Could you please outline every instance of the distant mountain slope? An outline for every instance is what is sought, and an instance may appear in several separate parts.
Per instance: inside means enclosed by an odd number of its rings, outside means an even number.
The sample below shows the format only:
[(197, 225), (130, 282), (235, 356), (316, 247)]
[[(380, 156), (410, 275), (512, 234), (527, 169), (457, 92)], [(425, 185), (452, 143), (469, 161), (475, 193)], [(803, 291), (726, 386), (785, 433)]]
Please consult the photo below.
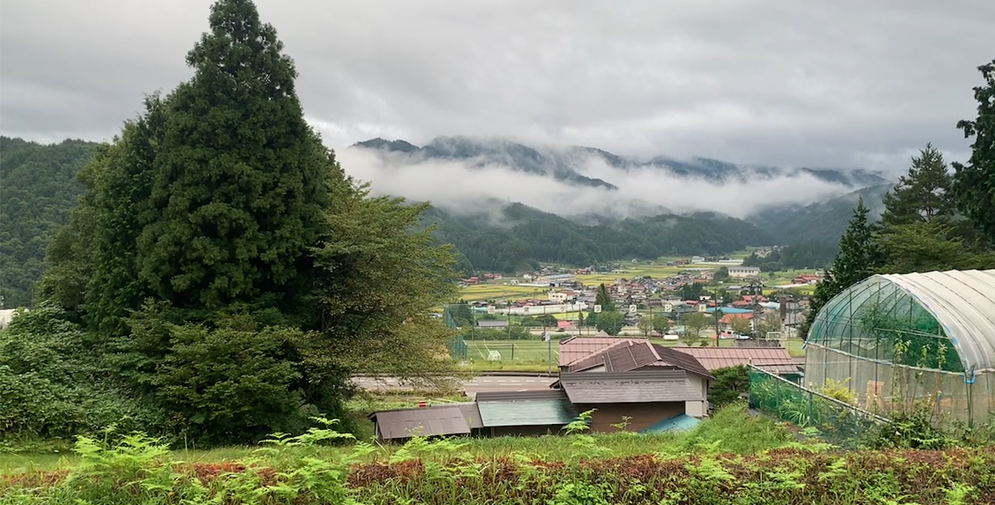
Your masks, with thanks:
[(469, 161), (471, 168), (482, 169), (495, 164), (507, 167), (521, 172), (551, 177), (557, 180), (584, 186), (601, 187), (612, 190), (617, 187), (600, 179), (588, 177), (581, 174), (571, 165), (569, 157), (559, 156), (548, 152), (542, 153), (535, 149), (518, 143), (498, 140), (481, 141), (464, 137), (440, 137), (420, 148), (403, 140), (389, 141), (382, 139), (373, 139), (358, 143), (353, 146), (390, 152), (397, 152), (412, 156), (412, 161), (419, 161), (428, 159)]
[(853, 189), (882, 184), (887, 181), (879, 174), (861, 169), (846, 169), (739, 165), (723, 161), (705, 158), (693, 158), (685, 161), (660, 155), (645, 162), (624, 157), (596, 148), (575, 146), (558, 148), (538, 148), (507, 140), (456, 136), (458, 137), (438, 137), (422, 148), (403, 140), (372, 139), (354, 144), (352, 148), (362, 148), (403, 154), (410, 157), (411, 163), (428, 160), (454, 160), (469, 161), (472, 168), (481, 169), (496, 165), (522, 172), (545, 176), (579, 185), (617, 189), (618, 183), (584, 175), (590, 162), (599, 162), (616, 169), (627, 170), (659, 170), (677, 177), (701, 179), (714, 183), (743, 182), (754, 179), (771, 179), (777, 177), (798, 177), (806, 175), (821, 181)]
[(711, 213), (698, 213), (680, 216), (671, 214), (619, 220), (606, 219), (595, 225), (585, 225), (517, 203), (504, 205), (498, 213), (454, 213), (433, 207), (425, 217), (426, 224), (436, 223), (436, 240), (445, 243), (452, 243), (461, 254), (461, 267), (467, 271), (476, 270), (510, 272), (523, 269), (540, 262), (558, 262), (578, 266), (587, 266), (616, 260), (633, 258), (654, 259), (665, 255), (724, 254), (752, 246), (772, 245), (774, 241), (769, 233), (745, 221)]
[(0, 137), (0, 183), (2, 187), (0, 209), (0, 294), (5, 308), (29, 306), (32, 300), (34, 285), (44, 271), (46, 248), (55, 229), (65, 223), (83, 188), (75, 179), (75, 174), (92, 157), (96, 144), (77, 140), (67, 140), (59, 144), (43, 145), (16, 138)]
[(877, 220), (884, 208), (883, 199), (885, 193), (892, 188), (892, 184), (882, 184), (861, 189), (833, 199), (808, 205), (793, 205), (769, 207), (749, 215), (746, 220), (769, 232), (779, 244), (795, 244), (807, 242), (837, 242), (845, 230), (860, 197), (862, 197), (866, 206), (871, 210), (869, 215), (872, 220)]

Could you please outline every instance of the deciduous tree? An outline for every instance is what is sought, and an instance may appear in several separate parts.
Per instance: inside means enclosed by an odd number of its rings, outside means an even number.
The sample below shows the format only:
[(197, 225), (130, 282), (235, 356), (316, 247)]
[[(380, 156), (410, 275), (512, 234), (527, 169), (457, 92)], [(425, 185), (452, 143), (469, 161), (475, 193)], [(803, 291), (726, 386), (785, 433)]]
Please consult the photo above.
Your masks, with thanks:
[(620, 312), (614, 310), (609, 312), (603, 312), (597, 315), (596, 324), (597, 329), (613, 336), (618, 335), (623, 327), (624, 321), (624, 315)]
[(692, 346), (701, 339), (700, 332), (711, 323), (710, 318), (703, 313), (699, 312), (694, 312), (683, 317), (681, 321), (684, 327), (684, 331), (680, 338), (688, 345)]
[(750, 319), (745, 317), (736, 317), (734, 314), (730, 319), (730, 324), (731, 330), (740, 335), (750, 335), (752, 332), (752, 324)]
[(339, 168), (334, 179), (335, 199), (325, 216), (330, 232), (313, 252), (319, 269), (321, 325), (320, 337), (303, 341), (300, 347), (308, 381), (307, 390), (317, 396), (323, 383), (336, 387), (344, 374), (353, 372), (386, 373), (410, 380), (438, 378), (438, 372), (454, 372), (453, 362), (446, 355), (446, 343), (451, 334), (440, 320), (430, 317), (430, 309), (455, 297), (454, 254), (450, 245), (434, 245), (431, 228), (415, 231), (426, 205), (407, 205), (403, 199), (369, 197), (369, 188), (350, 179)]

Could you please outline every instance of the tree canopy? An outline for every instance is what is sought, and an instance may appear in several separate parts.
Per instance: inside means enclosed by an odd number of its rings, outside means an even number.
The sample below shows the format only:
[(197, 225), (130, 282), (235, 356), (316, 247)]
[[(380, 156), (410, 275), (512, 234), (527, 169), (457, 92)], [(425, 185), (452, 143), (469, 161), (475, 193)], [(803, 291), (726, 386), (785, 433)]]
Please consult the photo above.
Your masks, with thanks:
[(974, 97), (978, 104), (976, 120), (960, 120), (956, 126), (963, 131), (965, 138), (973, 138), (972, 153), (967, 164), (953, 163), (955, 172), (953, 189), (957, 196), (957, 205), (985, 235), (989, 244), (995, 244), (995, 175), (995, 58), (992, 62), (978, 67), (985, 82), (983, 85), (974, 88)]
[(43, 145), (14, 138), (0, 137), (0, 179), (2, 183), (3, 202), (0, 207), (0, 303), (1, 308), (30, 307), (35, 293), (35, 284), (47, 267), (45, 251), (56, 229), (67, 223), (67, 216), (85, 188), (74, 179), (76, 174), (94, 152), (96, 144), (70, 139), (55, 145)]
[(900, 177), (898, 183), (884, 197), (885, 209), (881, 216), (880, 222), (882, 226), (887, 227), (926, 222), (936, 219), (950, 218), (955, 210), (951, 190), (952, 178), (941, 153), (929, 143), (918, 156), (912, 158), (912, 163), (907, 174)]
[(49, 249), (50, 266), (38, 289), (45, 304), (60, 306), (67, 318), (86, 323), (85, 342), (103, 376), (112, 379), (123, 395), (172, 414), (157, 428), (210, 444), (255, 441), (267, 432), (303, 430), (309, 415), (341, 416), (351, 373), (384, 371), (407, 379), (428, 378), (455, 371), (444, 347), (450, 331), (428, 311), (455, 296), (452, 249), (432, 244), (432, 230), (417, 229), (426, 205), (408, 205), (402, 199), (371, 198), (368, 187), (348, 177), (306, 122), (293, 86), (296, 72), (272, 26), (261, 21), (251, 0), (220, 0), (211, 7), (210, 29), (186, 56), (195, 75), (167, 95), (148, 95), (142, 115), (126, 124), (113, 142), (101, 146), (78, 176), (85, 190), (65, 227), (59, 230)]

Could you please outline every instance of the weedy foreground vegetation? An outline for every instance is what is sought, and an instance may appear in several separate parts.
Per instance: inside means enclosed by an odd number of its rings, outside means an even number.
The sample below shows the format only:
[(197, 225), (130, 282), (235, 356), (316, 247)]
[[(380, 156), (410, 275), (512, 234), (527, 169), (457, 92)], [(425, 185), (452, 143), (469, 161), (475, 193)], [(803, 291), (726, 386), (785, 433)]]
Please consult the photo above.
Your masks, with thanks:
[(59, 469), (14, 471), (0, 477), (0, 504), (356, 504), (687, 504), (995, 504), (995, 447), (936, 450), (886, 450), (843, 452), (827, 444), (801, 440), (783, 425), (746, 414), (741, 404), (725, 409), (690, 433), (641, 435), (624, 432), (604, 435), (587, 434), (584, 417), (567, 427), (567, 435), (535, 438), (439, 439), (414, 438), (402, 446), (375, 446), (334, 430), (335, 421), (319, 420), (325, 426), (295, 437), (277, 433), (235, 460), (186, 461), (156, 440), (140, 434), (118, 435), (108, 429), (102, 439), (81, 436), (76, 443), (77, 460), (65, 459)]

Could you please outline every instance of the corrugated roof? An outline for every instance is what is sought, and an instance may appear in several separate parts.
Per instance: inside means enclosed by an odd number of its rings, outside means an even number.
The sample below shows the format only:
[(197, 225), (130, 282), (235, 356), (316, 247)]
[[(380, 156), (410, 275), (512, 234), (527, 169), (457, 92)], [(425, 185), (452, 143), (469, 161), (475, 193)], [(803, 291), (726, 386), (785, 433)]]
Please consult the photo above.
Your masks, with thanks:
[(577, 418), (578, 414), (576, 409), (565, 396), (561, 394), (561, 398), (534, 399), (502, 401), (483, 401), (478, 403), (478, 407), (484, 427), (565, 425)]
[(542, 390), (510, 391), (496, 391), (478, 392), (475, 398), (476, 402), (501, 401), (533, 400), (554, 399), (565, 399), (566, 397), (563, 392), (559, 390), (544, 389)]
[(974, 270), (882, 275), (879, 276), (894, 283), (916, 298), (919, 303), (936, 318), (958, 352), (965, 370), (979, 372), (995, 372), (995, 269), (982, 271)]
[(600, 351), (595, 352), (583, 359), (575, 361), (569, 368), (569, 372), (578, 372), (604, 365), (607, 372), (625, 372), (653, 366), (665, 366), (677, 367), (698, 375), (708, 378), (713, 378), (708, 370), (698, 362), (694, 356), (657, 344), (652, 344), (647, 341), (620, 342)]
[(721, 368), (750, 364), (777, 373), (789, 373), (798, 371), (798, 367), (786, 349), (782, 348), (734, 348), (712, 347), (680, 347), (675, 350), (694, 356), (707, 370), (712, 371)]
[(598, 336), (588, 337), (580, 336), (570, 337), (560, 341), (559, 352), (559, 367), (568, 366), (578, 360), (617, 344), (621, 342), (629, 342), (648, 341), (644, 338), (625, 338), (606, 336), (601, 336), (600, 331)]
[(483, 426), (476, 403), (462, 403), (456, 404), (435, 406), (423, 408), (383, 411), (373, 413), (369, 417), (375, 421), (379, 437), (384, 440), (407, 438), (414, 436), (429, 436), (469, 434), (472, 428), (478, 428)]
[(561, 374), (559, 383), (573, 404), (665, 402), (684, 401), (700, 401), (704, 400), (702, 391), (691, 384), (687, 377), (686, 371), (678, 369), (658, 369), (654, 370), (642, 370), (618, 373), (608, 372), (596, 373), (592, 372), (566, 373)]

